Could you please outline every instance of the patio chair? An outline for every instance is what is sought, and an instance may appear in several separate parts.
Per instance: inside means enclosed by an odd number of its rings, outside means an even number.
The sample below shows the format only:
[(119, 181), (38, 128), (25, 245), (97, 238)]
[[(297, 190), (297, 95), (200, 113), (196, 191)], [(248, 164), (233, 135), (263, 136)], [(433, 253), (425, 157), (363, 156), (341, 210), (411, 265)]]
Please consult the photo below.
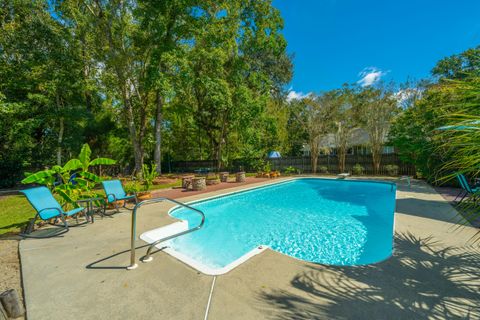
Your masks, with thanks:
[[(59, 203), (53, 196), (51, 192), (47, 187), (42, 186), (19, 191), (24, 194), (36, 212), (35, 218), (31, 219), (25, 230), (20, 233), (21, 236), (29, 238), (48, 238), (62, 234), (69, 231), (69, 226), (66, 220), (66, 217), (75, 217), (78, 226), (78, 214), (82, 212), (85, 208), (81, 207), (76, 208), (69, 211), (64, 211)], [(59, 231), (45, 235), (34, 235), (30, 234), (33, 230), (34, 224), (38, 217), (39, 218), (47, 222), (50, 220), (55, 219), (52, 225), (59, 228)], [(62, 223), (62, 225), (57, 225), (58, 218)]]
[(463, 174), (457, 174), (456, 176), (459, 182), (462, 189), (462, 190), (457, 196), (454, 201), (460, 196), (463, 195), (458, 203), (459, 204), (468, 196), (472, 195), (475, 197), (479, 195), (480, 195), (480, 188), (478, 187), (473, 187), (469, 184), (467, 179), (466, 178)]
[(104, 212), (106, 212), (106, 207), (108, 203), (113, 203), (118, 213), (119, 211), (118, 201), (123, 201), (123, 205), (122, 207), (128, 210), (132, 210), (134, 209), (126, 208), (126, 204), (128, 200), (133, 200), (137, 204), (137, 199), (136, 194), (132, 195), (127, 195), (124, 189), (120, 180), (109, 180), (105, 181), (102, 181), (102, 185), (104, 189), (106, 195), (105, 208)]

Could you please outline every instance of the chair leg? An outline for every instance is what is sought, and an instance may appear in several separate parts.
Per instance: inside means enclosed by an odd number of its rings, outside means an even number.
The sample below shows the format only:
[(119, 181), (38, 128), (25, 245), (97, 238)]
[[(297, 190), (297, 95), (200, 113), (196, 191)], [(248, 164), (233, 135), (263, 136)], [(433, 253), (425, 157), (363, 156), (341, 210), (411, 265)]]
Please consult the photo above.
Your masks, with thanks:
[(466, 191), (463, 196), (462, 196), (460, 200), (457, 204), (457, 205), (461, 204), (464, 199), (465, 199), (468, 194)]
[(465, 193), (465, 190), (462, 189), (457, 195), (453, 201), (454, 202), (462, 195)]
[[(63, 226), (53, 225), (54, 227), (64, 229), (56, 233), (44, 236), (39, 236), (30, 234), (33, 230), (25, 230), (29, 232), (20, 233), (19, 235), (25, 238), (43, 239), (50, 238), (63, 234), (69, 231), (69, 227), (67, 222), (63, 214), (60, 216), (60, 220), (63, 222)], [(29, 225), (31, 224), (31, 226), (28, 226), (28, 229), (32, 228), (38, 216), (38, 214), (37, 214), (34, 219), (32, 219)]]
[(34, 218), (31, 219), (27, 225), (22, 233), (25, 234), (30, 234), (33, 230), (35, 221), (37, 220), (38, 216), (38, 214), (36, 214)]

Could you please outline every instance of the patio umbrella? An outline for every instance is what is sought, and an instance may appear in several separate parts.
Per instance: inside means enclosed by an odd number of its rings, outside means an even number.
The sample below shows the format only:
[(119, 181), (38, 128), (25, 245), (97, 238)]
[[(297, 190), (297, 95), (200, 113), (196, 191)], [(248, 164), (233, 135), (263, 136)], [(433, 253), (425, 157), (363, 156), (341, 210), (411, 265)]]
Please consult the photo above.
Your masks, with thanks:
[(272, 151), (268, 154), (267, 158), (273, 159), (277, 158), (281, 158), (281, 154), (277, 151)]

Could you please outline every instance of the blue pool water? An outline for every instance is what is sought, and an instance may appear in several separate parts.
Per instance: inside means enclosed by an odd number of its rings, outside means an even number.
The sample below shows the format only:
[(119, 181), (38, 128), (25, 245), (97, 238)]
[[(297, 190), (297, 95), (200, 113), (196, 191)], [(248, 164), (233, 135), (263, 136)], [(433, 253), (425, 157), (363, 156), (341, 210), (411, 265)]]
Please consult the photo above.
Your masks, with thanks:
[[(171, 240), (168, 245), (177, 251), (211, 268), (221, 268), (226, 266), (260, 245), (266, 245), (279, 252), (299, 259), (320, 263), (338, 265), (353, 265), (374, 263), (389, 257), (392, 251), (393, 233), (393, 221), (396, 188), (394, 184), (371, 182), (304, 178), (195, 203), (191, 205), (205, 212), (206, 220), (204, 228), (190, 234)], [(199, 215), (184, 209), (176, 209), (171, 212), (171, 216), (188, 221), (189, 226), (199, 225)]]

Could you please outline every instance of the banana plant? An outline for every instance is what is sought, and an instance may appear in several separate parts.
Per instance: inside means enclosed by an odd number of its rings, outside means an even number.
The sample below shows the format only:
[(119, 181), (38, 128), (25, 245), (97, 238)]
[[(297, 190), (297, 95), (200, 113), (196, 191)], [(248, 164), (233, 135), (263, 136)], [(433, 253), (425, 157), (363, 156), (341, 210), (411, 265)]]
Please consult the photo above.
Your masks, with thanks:
[[(21, 181), (24, 184), (28, 184), (35, 183), (47, 186), (54, 193), (58, 194), (67, 203), (76, 206), (75, 201), (83, 197), (90, 197), (96, 195), (93, 191), (95, 184), (101, 182), (101, 178), (95, 174), (88, 171), (90, 166), (99, 165), (107, 165), (116, 164), (115, 160), (107, 158), (97, 158), (91, 161), (91, 150), (88, 144), (84, 144), (77, 159), (70, 159), (63, 167), (56, 165), (50, 169), (42, 170), (32, 174), (26, 174), (26, 178)], [(60, 178), (61, 182), (58, 186), (55, 182)], [(72, 173), (76, 173), (77, 177), (72, 177)]]
[(64, 170), (72, 171), (81, 170), (77, 173), (88, 181), (96, 183), (101, 182), (101, 178), (94, 174), (88, 171), (90, 166), (101, 165), (112, 165), (116, 163), (116, 161), (112, 159), (108, 158), (97, 158), (91, 161), (91, 150), (88, 144), (84, 144), (78, 157), (78, 159), (70, 159), (64, 166)]

